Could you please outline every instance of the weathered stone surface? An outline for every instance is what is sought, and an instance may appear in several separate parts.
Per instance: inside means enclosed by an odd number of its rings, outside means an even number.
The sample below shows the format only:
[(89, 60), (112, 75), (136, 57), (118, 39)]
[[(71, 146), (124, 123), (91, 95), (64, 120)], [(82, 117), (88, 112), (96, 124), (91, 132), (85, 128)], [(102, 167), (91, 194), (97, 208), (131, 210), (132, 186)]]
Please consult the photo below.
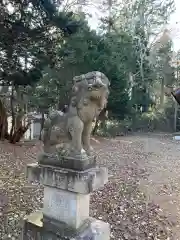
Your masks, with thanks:
[(44, 123), (42, 138), (44, 144), (43, 153), (39, 155), (37, 164), (29, 164), (27, 167), (27, 178), (31, 181), (36, 181), (44, 185), (44, 199), (42, 212), (32, 213), (24, 222), (23, 235), (22, 240), (63, 240), (67, 239), (72, 240), (110, 240), (110, 230), (109, 225), (103, 222), (89, 218), (89, 211), (90, 193), (95, 190), (103, 186), (108, 180), (107, 168), (100, 168), (96, 167), (96, 156), (90, 142), (93, 121), (106, 106), (109, 93), (109, 87), (110, 83), (107, 77), (101, 72), (96, 71), (77, 76), (73, 80), (73, 84), (69, 106), (67, 112), (63, 115), (58, 113), (57, 111), (50, 113)]
[(88, 218), (80, 228), (75, 231), (74, 231), (66, 226), (64, 226), (59, 223), (58, 226), (58, 230), (56, 227), (52, 228), (53, 223), (45, 224), (44, 220), (43, 219), (43, 215), (41, 211), (38, 211), (38, 212), (30, 214), (24, 221), (22, 237), (22, 240), (110, 240), (110, 228), (109, 224), (102, 221), (91, 218)]
[(44, 185), (66, 190), (83, 194), (88, 194), (95, 190), (96, 190), (102, 187), (107, 183), (108, 179), (108, 172), (106, 168), (93, 168), (83, 171), (75, 171), (68, 169), (57, 168), (50, 166), (41, 166), (36, 163), (34, 164), (28, 164), (27, 167), (27, 177), (29, 181), (37, 181)]
[(99, 220), (93, 219), (89, 219), (85, 225), (86, 226), (82, 226), (82, 228), (79, 232), (74, 239), (77, 240), (110, 240), (110, 228), (109, 224)]
[[(69, 106), (67, 111), (64, 115), (60, 114), (56, 111), (51, 112), (46, 120), (45, 120), (43, 129), (42, 140), (44, 144), (44, 153), (54, 153), (56, 148), (61, 156), (70, 156), (68, 157), (80, 156), (85, 157), (92, 156), (94, 151), (90, 143), (90, 138), (92, 129), (92, 125), (93, 121), (107, 105), (107, 101), (109, 94), (109, 89), (110, 83), (107, 77), (102, 73), (97, 71), (93, 71), (73, 78), (73, 84)], [(51, 161), (46, 164), (50, 165), (57, 164), (58, 161)], [(49, 159), (42, 159), (38, 162), (45, 164)], [(74, 167), (82, 163), (78, 160)], [(61, 144), (63, 137), (66, 139), (63, 144)], [(83, 170), (86, 168), (80, 169), (75, 168), (78, 170)], [(69, 164), (67, 167), (69, 168)]]
[(96, 166), (96, 157), (94, 156), (86, 156), (81, 155), (74, 157), (59, 155), (58, 153), (54, 152), (54, 154), (46, 154), (48, 153), (40, 154), (40, 155), (38, 159), (38, 163), (41, 165), (46, 165), (58, 167), (71, 169), (74, 170), (82, 171)]
[(44, 197), (43, 214), (49, 218), (66, 224), (70, 227), (75, 229), (79, 228), (82, 224), (89, 216), (89, 208), (90, 198), (89, 194), (85, 195), (72, 192), (59, 189), (45, 186), (44, 191)]

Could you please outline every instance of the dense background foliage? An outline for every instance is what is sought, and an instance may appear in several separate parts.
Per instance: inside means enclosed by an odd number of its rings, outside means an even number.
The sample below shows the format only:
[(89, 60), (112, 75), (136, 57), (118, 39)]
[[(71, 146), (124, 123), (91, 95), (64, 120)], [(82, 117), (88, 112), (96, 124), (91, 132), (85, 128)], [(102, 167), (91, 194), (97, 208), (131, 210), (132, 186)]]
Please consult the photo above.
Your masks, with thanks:
[[(93, 4), (86, 1), (75, 1), (71, 12), (71, 2), (63, 1), (53, 1), (13, 0), (9, 1), (3, 0), (0, 12), (0, 71), (1, 93), (1, 109), (0, 126), (1, 138), (7, 137), (7, 116), (11, 114), (13, 121), (13, 126), (9, 137), (13, 143), (12, 137), (22, 125), (22, 120), (28, 112), (35, 111), (44, 114), (52, 108), (62, 109), (63, 105), (68, 103), (68, 94), (73, 76), (95, 70), (101, 71), (107, 75), (111, 82), (111, 92), (108, 105), (109, 117), (118, 120), (127, 120), (127, 125), (138, 129), (144, 121), (147, 127), (153, 122), (153, 129), (157, 129), (164, 124), (165, 128), (174, 128), (173, 122), (174, 105), (173, 100), (165, 95), (167, 85), (172, 86), (178, 86), (179, 78), (179, 53), (174, 52), (169, 30), (164, 27), (168, 24), (169, 17), (174, 10), (174, 4), (173, 0), (162, 1), (146, 0), (127, 1), (123, 3), (117, 0), (113, 1), (94, 2), (93, 6), (99, 9), (100, 18), (98, 29), (92, 30), (88, 24), (89, 15), (86, 10)], [(26, 131), (28, 124), (22, 132)]]

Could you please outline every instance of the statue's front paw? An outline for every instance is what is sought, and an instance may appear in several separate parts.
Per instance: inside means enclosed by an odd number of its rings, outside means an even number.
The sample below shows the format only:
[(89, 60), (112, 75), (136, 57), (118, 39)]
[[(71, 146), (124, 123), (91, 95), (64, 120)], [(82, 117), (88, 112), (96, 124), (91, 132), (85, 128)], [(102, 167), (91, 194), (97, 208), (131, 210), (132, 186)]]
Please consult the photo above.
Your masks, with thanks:
[(95, 150), (91, 147), (90, 147), (86, 149), (85, 149), (88, 156), (89, 156), (93, 155), (94, 151)]

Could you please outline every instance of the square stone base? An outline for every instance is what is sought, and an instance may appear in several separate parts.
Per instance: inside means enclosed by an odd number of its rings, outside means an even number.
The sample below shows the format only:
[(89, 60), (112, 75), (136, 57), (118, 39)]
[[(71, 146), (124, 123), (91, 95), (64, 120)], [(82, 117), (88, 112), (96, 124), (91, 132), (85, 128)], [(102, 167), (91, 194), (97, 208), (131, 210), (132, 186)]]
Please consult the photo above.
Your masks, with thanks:
[(60, 222), (61, 221), (75, 229), (79, 228), (85, 220), (89, 217), (89, 212), (90, 196), (91, 195), (87, 194), (86, 195), (72, 192), (59, 189), (45, 186), (44, 191), (44, 192), (43, 215), (49, 218), (49, 219), (53, 219)]
[(110, 240), (110, 227), (108, 223), (91, 218), (87, 219), (84, 223), (79, 229), (75, 230), (70, 228), (66, 225), (62, 223), (58, 222), (54, 222), (50, 220), (48, 222), (44, 219), (43, 221), (43, 215), (41, 211), (40, 211), (33, 213), (28, 216), (24, 219), (23, 226), (22, 236), (22, 240), (77, 240)]
[(43, 185), (56, 188), (83, 194), (88, 194), (98, 189), (103, 187), (108, 181), (108, 172), (107, 168), (101, 167), (102, 168), (97, 167), (82, 171), (77, 171), (69, 169), (61, 168), (59, 168), (51, 166), (40, 165), (37, 163), (32, 163), (34, 164), (29, 164), (27, 165), (27, 169), (26, 176), (30, 182), (34, 182), (36, 181), (42, 184)]

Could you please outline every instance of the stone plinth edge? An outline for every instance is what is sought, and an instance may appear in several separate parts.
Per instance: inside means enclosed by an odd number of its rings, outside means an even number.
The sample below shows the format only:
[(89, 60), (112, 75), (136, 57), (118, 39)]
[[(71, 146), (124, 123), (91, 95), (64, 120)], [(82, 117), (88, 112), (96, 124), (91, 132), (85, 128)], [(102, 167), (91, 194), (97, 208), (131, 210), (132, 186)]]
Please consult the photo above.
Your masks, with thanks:
[(27, 167), (27, 179), (31, 182), (38, 182), (44, 185), (61, 189), (78, 193), (84, 194), (88, 194), (104, 186), (108, 181), (108, 172), (107, 168), (101, 167), (102, 168), (97, 167), (82, 171), (77, 171), (69, 169), (59, 168), (56, 167), (39, 165), (38, 163), (33, 163), (35, 164), (28, 164)]
[(96, 156), (88, 156), (84, 157), (84, 156), (75, 157), (75, 158), (68, 156), (63, 156), (56, 154), (51, 154), (51, 155), (44, 153), (43, 153), (39, 155), (38, 159), (38, 163), (42, 165), (50, 165), (55, 167), (66, 168), (81, 171), (91, 168), (95, 167), (96, 165)]
[(48, 239), (55, 240), (90, 240), (110, 240), (110, 228), (109, 224), (102, 221), (91, 218), (87, 219), (79, 229), (75, 230), (69, 228), (63, 224), (59, 223), (55, 223), (50, 221), (47, 222), (43, 220), (43, 215), (41, 211), (40, 211), (33, 213), (26, 217), (23, 222), (22, 240), (50, 240)]

